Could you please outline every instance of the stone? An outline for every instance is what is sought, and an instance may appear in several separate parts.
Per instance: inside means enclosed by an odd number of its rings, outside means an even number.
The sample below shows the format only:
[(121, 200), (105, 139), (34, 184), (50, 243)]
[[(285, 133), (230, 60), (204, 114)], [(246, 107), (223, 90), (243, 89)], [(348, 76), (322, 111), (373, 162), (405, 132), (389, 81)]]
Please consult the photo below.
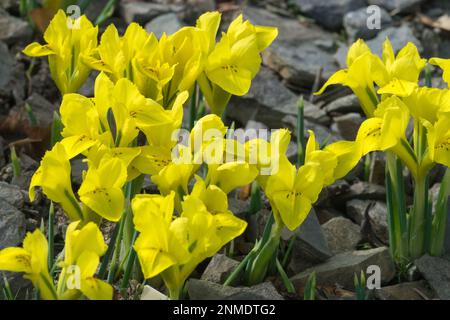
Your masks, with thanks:
[(233, 197), (229, 197), (228, 200), (228, 206), (230, 211), (239, 216), (246, 214), (249, 208), (249, 203), (248, 201), (244, 201)]
[(266, 282), (250, 287), (237, 287), (225, 286), (208, 281), (195, 279), (190, 279), (187, 284), (188, 293), (191, 300), (284, 300), (282, 296), (276, 290), (272, 283)]
[(418, 8), (420, 4), (424, 2), (424, 0), (368, 0), (368, 4), (373, 5), (377, 5), (382, 7), (389, 11), (394, 11), (394, 13), (408, 13), (412, 12), (414, 8)]
[(348, 12), (353, 11), (366, 5), (366, 0), (291, 0), (292, 4), (297, 6), (301, 12), (315, 20), (317, 24), (331, 30), (335, 30), (342, 27), (343, 19), (344, 15)]
[(396, 272), (395, 265), (390, 255), (389, 249), (386, 246), (374, 249), (353, 251), (337, 254), (325, 262), (308, 269), (292, 277), (291, 280), (297, 291), (305, 286), (306, 281), (312, 272), (316, 273), (317, 285), (324, 286), (331, 286), (338, 285), (348, 289), (354, 289), (354, 274), (360, 274), (361, 270), (366, 272), (368, 266), (373, 265), (379, 266), (381, 273), (381, 283), (387, 283), (395, 277)]
[(21, 190), (18, 186), (9, 184), (5, 182), (0, 182), (0, 197), (11, 205), (15, 207), (20, 209), (24, 206), (25, 200), (24, 196)]
[(152, 287), (148, 285), (145, 285), (142, 292), (140, 300), (169, 300), (169, 298), (168, 297)]
[(419, 271), (422, 275), (427, 281), (430, 286), (436, 294), (437, 298), (444, 300), (450, 300), (450, 262), (449, 258), (437, 257), (432, 257), (428, 255), (425, 255), (420, 258), (414, 261), (414, 263), (417, 267)]
[(26, 43), (30, 42), (33, 33), (31, 28), (27, 22), (23, 20), (10, 15), (9, 13), (2, 9), (0, 9), (0, 41), (3, 41), (9, 45), (17, 43), (17, 42)]
[(392, 19), (388, 12), (381, 7), (379, 11), (380, 17), (380, 28), (368, 28), (368, 22), (372, 15), (373, 15), (373, 11), (370, 11), (368, 7), (364, 7), (357, 10), (346, 13), (343, 19), (343, 23), (350, 42), (351, 43), (360, 38), (367, 40), (373, 38), (378, 34), (380, 30), (390, 26), (392, 22)]
[(216, 10), (216, 0), (184, 0), (185, 5), (181, 12), (181, 16), (182, 20), (186, 22), (189, 25), (195, 25), (197, 20), (199, 16), (206, 12)]
[(374, 200), (386, 200), (386, 190), (384, 186), (373, 184), (365, 181), (361, 181), (351, 185), (350, 189), (348, 193), (343, 195), (346, 199), (353, 199)]
[(422, 281), (407, 282), (394, 285), (390, 286), (382, 287), (381, 289), (375, 290), (375, 297), (380, 300), (415, 300), (434, 299), (434, 293), (429, 287), (425, 280), (420, 280)]
[(332, 114), (335, 113), (340, 114), (344, 114), (352, 112), (356, 112), (361, 111), (361, 109), (360, 104), (358, 99), (355, 95), (351, 94), (352, 95), (349, 95), (338, 98), (325, 106), (324, 109), (328, 114)]
[(201, 277), (202, 280), (210, 281), (216, 283), (223, 284), (227, 278), (234, 270), (239, 264), (239, 262), (230, 258), (223, 254), (217, 254), (213, 256), (204, 272)]
[[(299, 98), (281, 83), (272, 70), (262, 67), (253, 81), (250, 90), (244, 97), (233, 97), (227, 109), (227, 116), (246, 124), (247, 119), (251, 119), (263, 123), (269, 127), (274, 128), (280, 127), (280, 119), (287, 115), (297, 116), (298, 112), (297, 102)], [(306, 119), (321, 124), (328, 124), (330, 119), (325, 112), (307, 101), (305, 101), (304, 115)]]
[(32, 93), (32, 95), (27, 98), (26, 102), (31, 108), (32, 112), (35, 117), (37, 121), (39, 126), (45, 128), (49, 128), (53, 121), (53, 112), (58, 110), (58, 106), (51, 103), (38, 93)]
[(146, 23), (160, 15), (165, 14), (171, 11), (171, 7), (163, 4), (138, 1), (134, 2), (121, 3), (120, 8), (120, 12), (126, 23), (136, 22), (141, 25), (145, 25)]
[(381, 241), (384, 245), (389, 243), (389, 233), (387, 213), (387, 207), (385, 203), (378, 201), (371, 207), (368, 213), (368, 218), (371, 228), (375, 235), (377, 239)]
[(382, 243), (387, 244), (389, 241), (389, 233), (387, 215), (387, 207), (384, 202), (376, 201), (373, 206), (369, 209), (368, 214), (368, 221), (366, 221), (365, 213), (368, 207), (373, 201), (354, 199), (346, 203), (347, 212), (347, 216), (348, 216), (359, 225), (363, 225), (363, 223), (368, 223), (371, 229), (375, 235)]
[(330, 258), (333, 254), (330, 250), (324, 233), (319, 223), (314, 209), (312, 209), (303, 223), (293, 232), (285, 228), (282, 230), (282, 239), (286, 241), (290, 240), (292, 236), (296, 236), (293, 247), (291, 260), (288, 268), (294, 273), (300, 272), (318, 263), (325, 261)]
[(26, 220), (24, 214), (9, 203), (4, 199), (0, 197), (0, 249), (19, 245), (22, 241), (25, 235), (26, 229)]
[(245, 17), (249, 19), (252, 23), (259, 25), (269, 25), (277, 27), (279, 31), (279, 35), (272, 45), (263, 52), (263, 62), (270, 68), (279, 73), (286, 83), (289, 88), (293, 88), (296, 91), (302, 91), (311, 92), (313, 84), (320, 69), (322, 69), (322, 75), (321, 80), (324, 81), (338, 69), (336, 62), (333, 56), (337, 48), (335, 44), (338, 40), (336, 36), (321, 29), (313, 25), (301, 24), (298, 20), (279, 16), (266, 10), (249, 6), (246, 6), (243, 11)]
[(361, 124), (364, 120), (362, 116), (358, 113), (350, 113), (334, 118), (334, 123), (331, 128), (334, 129), (338, 132), (340, 136), (346, 140), (355, 140), (358, 131)]
[(381, 56), (382, 54), (382, 44), (388, 37), (393, 47), (394, 52), (398, 52), (402, 48), (409, 42), (415, 43), (420, 53), (423, 49), (421, 42), (415, 37), (413, 33), (413, 29), (408, 24), (404, 23), (399, 27), (390, 27), (383, 30), (373, 39), (366, 42), (374, 54)]
[(323, 224), (322, 228), (328, 243), (329, 248), (333, 254), (337, 254), (356, 249), (356, 247), (361, 240), (360, 227), (347, 218), (341, 217), (336, 217)]
[(23, 69), (18, 66), (14, 58), (9, 51), (7, 46), (4, 42), (0, 41), (0, 56), (2, 57), (0, 60), (0, 113), (7, 114), (9, 110), (10, 104), (10, 98), (13, 97), (16, 103), (24, 98), (25, 94), (24, 86), (25, 80)]
[(173, 13), (168, 13), (159, 16), (153, 19), (145, 25), (145, 29), (149, 32), (153, 32), (158, 39), (162, 36), (163, 32), (168, 36), (174, 33), (178, 30), (183, 27), (182, 23), (178, 18), (177, 14)]

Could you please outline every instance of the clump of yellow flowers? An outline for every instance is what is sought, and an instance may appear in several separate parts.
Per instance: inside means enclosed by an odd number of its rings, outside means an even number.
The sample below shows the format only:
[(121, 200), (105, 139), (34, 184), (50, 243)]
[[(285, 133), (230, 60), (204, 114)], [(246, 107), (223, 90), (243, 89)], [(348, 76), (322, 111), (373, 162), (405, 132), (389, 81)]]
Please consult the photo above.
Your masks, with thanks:
[[(355, 93), (367, 118), (360, 126), (356, 140), (362, 142), (362, 155), (378, 150), (387, 152), (387, 170), (386, 182), (388, 198), (391, 252), (398, 262), (404, 262), (418, 257), (427, 252), (434, 255), (442, 255), (447, 214), (447, 200), (449, 193), (448, 186), (450, 177), (448, 170), (443, 180), (437, 208), (433, 213), (429, 198), (428, 175), (431, 169), (437, 165), (450, 166), (450, 92), (448, 88), (442, 89), (432, 88), (429, 73), (425, 78), (426, 86), (418, 85), (421, 73), (427, 64), (427, 60), (420, 57), (418, 50), (414, 44), (408, 43), (396, 55), (388, 38), (382, 46), (382, 57), (373, 54), (364, 41), (359, 40), (352, 45), (347, 54), (347, 69), (335, 72), (317, 94), (321, 93), (331, 84), (341, 84), (347, 86)], [(414, 182), (414, 200), (411, 210), (407, 212), (405, 199), (403, 171), (398, 159), (409, 169)], [(443, 80), (449, 84), (450, 60), (432, 58), (428, 62), (443, 69)], [(411, 122), (413, 129), (411, 136), (407, 136), (407, 127)]]
[[(350, 50), (347, 70), (338, 72), (325, 84), (343, 83), (353, 88), (370, 119), (363, 123), (355, 141), (338, 141), (321, 148), (310, 130), (303, 163), (298, 168), (288, 161), (286, 153), (291, 137), (287, 129), (277, 129), (268, 139), (256, 138), (241, 142), (230, 134), (221, 117), (232, 95), (245, 96), (261, 64), (260, 54), (277, 36), (277, 28), (254, 25), (238, 16), (216, 42), (221, 17), (218, 12), (208, 12), (199, 17), (195, 26), (182, 28), (170, 36), (163, 34), (160, 40), (135, 23), (130, 24), (122, 37), (113, 24), (109, 26), (97, 43), (97, 29), (83, 16), (74, 22), (59, 10), (44, 35), (45, 45), (32, 43), (23, 52), (31, 56), (48, 56), (51, 74), (62, 95), (61, 107), (62, 139), (46, 152), (31, 182), (29, 192), (32, 201), (39, 186), (50, 201), (59, 204), (71, 222), (67, 229), (64, 249), (53, 264), (51, 244), (39, 230), (28, 234), (21, 248), (7, 248), (0, 251), (0, 269), (24, 273), (32, 282), (43, 299), (113, 299), (113, 285), (121, 279), (120, 289), (126, 291), (132, 273), (147, 279), (158, 277), (163, 280), (171, 299), (182, 298), (185, 282), (198, 265), (244, 232), (247, 223), (229, 210), (228, 195), (234, 190), (257, 181), (269, 200), (273, 211), (273, 221), (267, 233), (244, 260), (247, 284), (255, 284), (264, 280), (277, 255), (282, 228), (294, 230), (301, 225), (324, 187), (345, 176), (358, 162), (362, 156), (373, 150), (393, 150), (419, 180), (435, 162), (448, 164), (449, 117), (445, 115), (443, 90), (418, 88), (415, 83), (425, 63), (410, 44), (395, 57), (387, 42), (382, 60), (375, 57), (360, 40)], [(211, 113), (201, 117), (187, 131), (182, 129), (184, 108), (188, 101), (195, 105), (199, 91), (203, 94)], [(80, 188), (73, 190), (71, 178), (71, 160), (82, 157), (87, 165)], [(414, 137), (421, 143), (419, 159), (404, 134), (411, 114), (422, 134)], [(76, 93), (93, 70), (97, 70), (93, 97), (86, 97)], [(103, 219), (117, 224), (107, 246), (100, 228)], [(146, 176), (158, 188), (159, 194), (144, 194), (142, 186)], [(381, 100), (376, 94), (375, 84), (382, 90)], [(141, 270), (133, 267), (136, 256)], [(431, 108), (412, 107), (428, 103)]]

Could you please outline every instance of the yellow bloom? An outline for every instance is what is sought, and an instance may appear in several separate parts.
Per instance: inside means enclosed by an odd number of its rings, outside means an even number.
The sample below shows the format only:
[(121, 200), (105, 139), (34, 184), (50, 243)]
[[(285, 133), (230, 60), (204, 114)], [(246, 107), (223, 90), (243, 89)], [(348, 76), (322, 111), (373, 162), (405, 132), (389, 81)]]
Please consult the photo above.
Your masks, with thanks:
[(303, 223), (313, 204), (317, 199), (324, 185), (324, 177), (321, 166), (316, 162), (310, 162), (301, 167), (297, 170), (287, 159), (283, 159), (277, 173), (269, 177), (264, 190), (271, 203), (273, 212), (278, 225), (286, 225), (290, 230), (294, 230)]
[(432, 58), (429, 60), (430, 64), (431, 64), (439, 66), (443, 71), (443, 75), (442, 77), (445, 82), (450, 86), (450, 59)]
[(208, 174), (207, 178), (211, 184), (215, 185), (219, 187), (226, 193), (228, 193), (235, 189), (249, 184), (257, 177), (258, 173), (256, 167), (252, 166), (246, 162), (240, 161), (234, 161), (221, 164), (208, 164)]
[(46, 238), (38, 228), (32, 233), (28, 233), (23, 242), (23, 248), (12, 247), (0, 250), (0, 270), (24, 273), (24, 277), (30, 280), (39, 291), (41, 298), (48, 300), (56, 300), (57, 298), (56, 291), (51, 277), (48, 270), (48, 244)]
[(231, 23), (227, 33), (223, 33), (221, 39), (210, 52), (206, 61), (205, 68), (205, 72), (200, 75), (197, 80), (212, 112), (218, 115), (222, 114), (232, 94), (239, 96), (245, 95), (249, 91), (252, 79), (256, 76), (261, 64), (260, 52), (270, 45), (277, 35), (277, 28), (254, 26), (247, 21), (242, 22), (242, 14)]
[(146, 279), (154, 277), (173, 265), (185, 263), (189, 257), (189, 252), (181, 243), (178, 236), (174, 233), (171, 227), (173, 217), (174, 203), (174, 191), (165, 197), (157, 195), (137, 195), (132, 201), (133, 217), (134, 225), (140, 234), (135, 243), (134, 248), (137, 252), (144, 276)]
[(126, 181), (127, 175), (126, 165), (120, 160), (116, 158), (104, 158), (100, 163), (98, 168), (91, 166), (87, 172), (83, 182), (80, 187), (78, 193), (82, 202), (88, 206), (92, 210), (101, 216), (111, 221), (117, 221), (120, 219), (124, 206), (124, 196), (122, 188)]
[(91, 69), (81, 61), (80, 56), (86, 54), (90, 54), (97, 46), (97, 40), (98, 28), (93, 26), (91, 22), (84, 15), (77, 20), (73, 20), (65, 15), (64, 10), (59, 10), (51, 22), (44, 35), (44, 38), (47, 44), (41, 45), (35, 42), (26, 47), (23, 52), (27, 55), (34, 57), (49, 56), (49, 65), (52, 77), (61, 93), (63, 94), (76, 92), (84, 83), (88, 77)]
[(419, 122), (423, 119), (433, 124), (438, 120), (440, 113), (445, 112), (450, 112), (450, 90), (433, 88), (421, 87), (414, 90), (410, 96), (403, 98), (404, 103), (405, 103), (414, 119)]
[(407, 108), (401, 100), (395, 96), (391, 96), (380, 103), (373, 117), (364, 121), (359, 128), (356, 140), (362, 147), (362, 156), (372, 151), (378, 150), (383, 151), (395, 147), (403, 139), (405, 139), (405, 131), (409, 121), (409, 113)]
[(424, 121), (424, 125), (426, 126), (427, 130), (428, 153), (428, 157), (434, 162), (442, 164), (450, 168), (450, 113), (444, 113), (440, 115), (438, 120), (433, 124), (427, 121)]
[(373, 79), (373, 74), (371, 73), (373, 61), (373, 55), (368, 47), (363, 40), (359, 39), (349, 49), (347, 57), (347, 69), (336, 71), (328, 80), (316, 94), (322, 94), (329, 85), (341, 84), (349, 87), (358, 98), (363, 110), (368, 117), (371, 117), (378, 103), (378, 98), (375, 91)]
[(362, 150), (362, 144), (357, 141), (338, 141), (328, 145), (323, 150), (333, 153), (336, 158), (337, 162), (336, 166), (333, 172), (333, 182), (346, 176), (357, 164), (361, 158)]
[[(96, 224), (92, 222), (90, 222), (79, 229), (79, 222), (73, 222), (68, 227), (66, 233), (64, 256), (64, 261), (59, 264), (63, 268), (60, 275), (58, 283), (58, 292), (61, 299), (73, 299), (78, 297), (80, 293), (92, 300), (111, 300), (113, 297), (113, 290), (112, 286), (105, 282), (94, 277), (98, 266), (100, 257), (106, 252), (107, 248), (101, 232)], [(74, 281), (70, 281), (70, 276), (75, 277)], [(69, 288), (69, 282), (73, 287)], [(73, 271), (78, 269), (78, 272)]]
[(372, 67), (372, 71), (374, 80), (380, 88), (378, 92), (381, 94), (394, 94), (403, 97), (410, 95), (415, 88), (416, 88), (420, 73), (426, 64), (426, 59), (422, 59), (419, 54), (416, 46), (410, 42), (395, 55), (389, 39), (386, 39), (383, 45), (382, 59), (376, 56), (373, 56), (374, 60)]
[(85, 217), (73, 192), (71, 184), (71, 168), (68, 156), (63, 145), (60, 143), (56, 143), (52, 150), (46, 152), (39, 167), (31, 179), (29, 190), (30, 200), (33, 201), (35, 197), (35, 187), (40, 186), (47, 197), (53, 201), (61, 205), (71, 221), (83, 220)]

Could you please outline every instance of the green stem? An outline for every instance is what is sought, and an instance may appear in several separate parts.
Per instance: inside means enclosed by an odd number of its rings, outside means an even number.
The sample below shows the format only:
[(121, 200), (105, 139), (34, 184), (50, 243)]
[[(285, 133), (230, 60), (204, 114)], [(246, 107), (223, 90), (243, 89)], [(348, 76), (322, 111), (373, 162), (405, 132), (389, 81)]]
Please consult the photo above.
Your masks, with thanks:
[(412, 211), (411, 210), (409, 237), (409, 243), (410, 257), (413, 259), (417, 258), (423, 255), (425, 251), (425, 237), (427, 222), (427, 212), (428, 192), (427, 188), (426, 177), (419, 175), (415, 180), (414, 199)]
[(440, 188), (439, 193), (432, 225), (431, 239), (429, 253), (434, 256), (441, 256), (444, 252), (444, 245), (445, 237), (448, 215), (448, 199), (450, 195), (450, 169), (447, 168), (443, 179)]
[(108, 284), (112, 284), (114, 280), (118, 263), (118, 258), (120, 251), (120, 245), (122, 238), (125, 221), (125, 215), (123, 215), (119, 223), (119, 228), (116, 240), (114, 244), (114, 249), (112, 257), (109, 271), (107, 279)]
[[(122, 295), (125, 295), (126, 289), (128, 287), (129, 281), (130, 276), (133, 268), (136, 256), (136, 251), (132, 248), (131, 247), (131, 251), (127, 260), (123, 278), (120, 289)], [(134, 243), (139, 233), (135, 230), (133, 237), (133, 243)]]
[(408, 239), (407, 220), (406, 205), (403, 177), (403, 168), (401, 164), (397, 159), (396, 155), (388, 151), (386, 154), (386, 192), (388, 212), (388, 220), (390, 244), (391, 253), (396, 262), (403, 263), (408, 256)]
[(297, 163), (298, 167), (302, 166), (304, 164), (305, 158), (305, 152), (304, 121), (304, 101), (303, 96), (301, 96), (297, 103), (298, 110), (297, 121), (297, 134), (296, 132), (297, 138)]
[(108, 248), (105, 254), (102, 259), (101, 265), (98, 274), (98, 278), (100, 279), (104, 279), (106, 274), (108, 265), (111, 257), (113, 253), (115, 247), (116, 239), (117, 239), (120, 227), (120, 223), (117, 223), (112, 234)]
[(272, 228), (269, 239), (264, 245), (261, 250), (257, 255), (252, 264), (248, 280), (248, 285), (253, 285), (261, 283), (266, 277), (269, 266), (273, 260), (276, 256), (281, 236), (282, 227), (275, 222), (272, 226)]
[(48, 225), (48, 266), (49, 270), (52, 270), (54, 261), (54, 206), (52, 201), (50, 204), (49, 212)]

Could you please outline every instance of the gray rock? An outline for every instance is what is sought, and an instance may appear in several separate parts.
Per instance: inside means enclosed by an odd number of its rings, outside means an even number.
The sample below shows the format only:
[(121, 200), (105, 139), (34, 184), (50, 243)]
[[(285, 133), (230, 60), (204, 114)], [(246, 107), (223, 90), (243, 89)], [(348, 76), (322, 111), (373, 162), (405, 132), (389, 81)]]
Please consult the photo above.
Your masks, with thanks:
[(126, 23), (136, 22), (144, 26), (146, 23), (160, 15), (165, 14), (171, 11), (171, 7), (167, 5), (157, 3), (153, 3), (145, 2), (137, 1), (139, 2), (133, 2), (121, 3), (120, 8), (120, 12)]
[(187, 284), (188, 293), (191, 300), (284, 300), (282, 296), (276, 290), (272, 283), (267, 282), (251, 287), (235, 287), (225, 286), (204, 280), (190, 279)]
[(239, 262), (230, 258), (223, 254), (215, 254), (212, 258), (204, 272), (201, 277), (201, 280), (204, 280), (216, 283), (222, 284), (233, 271), (239, 264)]
[(23, 194), (21, 190), (18, 186), (9, 184), (5, 182), (0, 182), (0, 197), (11, 205), (15, 207), (21, 209), (24, 205), (25, 199)]
[(27, 43), (31, 40), (32, 34), (32, 30), (28, 23), (25, 21), (10, 15), (9, 13), (2, 9), (0, 9), (0, 41), (3, 41), (8, 44), (13, 44), (19, 42)]
[[(2, 58), (0, 61), (0, 110), (5, 113), (8, 111), (2, 109), (7, 108), (7, 104), (9, 103), (10, 97), (14, 97), (15, 101), (19, 101), (24, 98), (25, 92), (23, 83), (25, 83), (25, 79), (23, 71), (16, 63), (15, 59), (10, 53), (7, 46), (4, 42), (0, 41), (0, 55)], [(7, 101), (3, 101), (3, 97), (5, 97)]]
[(352, 112), (356, 112), (361, 111), (361, 109), (360, 104), (358, 99), (355, 95), (351, 94), (352, 95), (349, 95), (338, 98), (325, 106), (324, 109), (328, 114), (333, 113), (338, 113), (340, 114)]
[(340, 116), (334, 118), (334, 124), (332, 125), (332, 129), (337, 131), (340, 136), (346, 140), (355, 140), (358, 131), (361, 124), (364, 120), (362, 116), (358, 113), (349, 113), (344, 115)]
[(319, 223), (314, 209), (312, 209), (303, 223), (298, 229), (292, 232), (285, 228), (282, 233), (282, 239), (288, 241), (291, 237), (295, 235), (296, 239), (294, 243), (291, 260), (289, 267), (294, 273), (300, 272), (318, 263), (325, 261), (331, 257), (332, 253), (329, 248), (325, 235)]
[(387, 216), (387, 208), (385, 202), (376, 201), (374, 205), (369, 209), (368, 214), (368, 221), (366, 221), (365, 213), (368, 207), (373, 201), (354, 199), (346, 203), (347, 215), (354, 221), (358, 224), (368, 223), (370, 225), (370, 229), (374, 232), (375, 236), (382, 242), (386, 244), (389, 242), (389, 236)]
[(432, 299), (434, 298), (434, 294), (425, 281), (421, 281), (407, 282), (394, 285), (390, 286), (383, 287), (379, 290), (375, 290), (375, 297), (380, 300), (415, 300)]
[(377, 5), (382, 7), (389, 11), (394, 11), (394, 13), (407, 13), (412, 12), (414, 8), (418, 8), (420, 4), (424, 2), (424, 0), (368, 0), (368, 3), (372, 5)]
[(333, 253), (336, 254), (356, 249), (357, 244), (361, 241), (360, 227), (347, 218), (342, 217), (338, 217), (330, 220), (321, 226), (322, 228), (328, 243), (328, 246)]
[(405, 46), (409, 41), (415, 44), (421, 53), (423, 49), (421, 42), (414, 36), (412, 28), (408, 24), (404, 23), (399, 27), (390, 27), (385, 29), (378, 33), (378, 34), (374, 39), (367, 41), (367, 45), (369, 46), (373, 53), (378, 54), (380, 57), (382, 53), (382, 44), (388, 37), (390, 41), (395, 52), (396, 52)]
[(228, 202), (229, 210), (235, 214), (236, 215), (243, 215), (247, 212), (249, 207), (249, 203), (248, 201), (244, 201), (233, 197), (229, 197), (228, 200)]
[(369, 210), (368, 215), (369, 221), (371, 228), (376, 236), (382, 243), (387, 244), (389, 243), (389, 234), (387, 214), (387, 207), (385, 203), (377, 201), (373, 207)]
[(2, 8), (6, 10), (9, 10), (13, 8), (15, 9), (19, 9), (20, 0), (4, 0), (0, 2), (0, 8)]
[(145, 29), (149, 32), (153, 32), (158, 39), (165, 33), (166, 35), (170, 35), (174, 33), (178, 30), (183, 26), (182, 22), (178, 18), (177, 14), (173, 13), (168, 13), (159, 16), (153, 19), (145, 25)]
[(263, 53), (263, 59), (266, 65), (280, 74), (288, 86), (299, 91), (304, 90), (310, 92), (318, 71), (322, 68), (322, 80), (326, 79), (334, 73), (337, 69), (337, 65), (333, 56), (337, 48), (335, 43), (337, 39), (335, 35), (328, 33), (313, 25), (309, 25), (301, 24), (298, 20), (278, 16), (266, 10), (248, 6), (243, 9), (245, 17), (255, 24), (276, 26), (279, 31), (279, 35), (272, 45)]
[(369, 9), (365, 7), (354, 11), (348, 12), (344, 17), (343, 21), (344, 27), (346, 31), (349, 38), (350, 44), (359, 38), (366, 40), (370, 39), (374, 37), (378, 34), (380, 30), (385, 28), (391, 25), (392, 19), (388, 12), (380, 7), (380, 28), (368, 28), (368, 19), (370, 19), (374, 12), (367, 10)]
[(8, 247), (15, 246), (19, 245), (22, 241), (25, 235), (26, 229), (26, 222), (24, 214), (18, 210), (9, 203), (4, 199), (0, 197), (0, 249)]
[(380, 267), (382, 283), (387, 283), (394, 278), (396, 272), (394, 263), (387, 247), (374, 248), (376, 249), (354, 251), (337, 254), (324, 263), (313, 267), (302, 272), (292, 277), (291, 280), (297, 290), (304, 286), (311, 272), (316, 272), (317, 285), (331, 286), (337, 284), (349, 289), (354, 289), (354, 273), (358, 274), (362, 271), (366, 272), (368, 266), (372, 265), (376, 265)]
[(352, 199), (371, 200), (377, 200), (386, 201), (386, 190), (384, 186), (373, 184), (365, 181), (361, 181), (352, 185), (347, 193), (343, 194), (335, 199), (333, 199), (338, 201), (343, 200), (347, 201)]
[[(245, 123), (247, 119), (252, 119), (263, 123), (272, 128), (280, 127), (280, 119), (287, 115), (297, 116), (298, 112), (297, 102), (299, 98), (284, 86), (270, 69), (262, 67), (258, 75), (254, 78), (249, 92), (243, 97), (233, 97), (227, 109), (227, 116), (240, 122)], [(325, 125), (329, 123), (330, 119), (325, 112), (309, 102), (305, 101), (305, 107), (304, 112), (305, 118), (314, 122)]]
[(184, 0), (185, 5), (181, 13), (181, 17), (183, 21), (184, 21), (189, 25), (194, 25), (198, 17), (205, 12), (212, 11), (216, 10), (216, 1), (212, 0)]
[(344, 15), (349, 11), (353, 11), (362, 7), (366, 4), (366, 0), (292, 0), (291, 2), (299, 8), (301, 12), (315, 20), (319, 24), (330, 30), (334, 30), (340, 28), (342, 25)]
[(40, 127), (47, 128), (45, 127), (50, 127), (53, 121), (53, 112), (58, 110), (58, 106), (53, 104), (48, 101), (38, 93), (34, 93), (26, 99), (26, 103), (30, 106), (33, 113)]
[(418, 259), (414, 262), (420, 272), (427, 281), (436, 294), (439, 299), (446, 300), (450, 300), (450, 262), (448, 259), (439, 257), (432, 257), (428, 255), (425, 255)]

